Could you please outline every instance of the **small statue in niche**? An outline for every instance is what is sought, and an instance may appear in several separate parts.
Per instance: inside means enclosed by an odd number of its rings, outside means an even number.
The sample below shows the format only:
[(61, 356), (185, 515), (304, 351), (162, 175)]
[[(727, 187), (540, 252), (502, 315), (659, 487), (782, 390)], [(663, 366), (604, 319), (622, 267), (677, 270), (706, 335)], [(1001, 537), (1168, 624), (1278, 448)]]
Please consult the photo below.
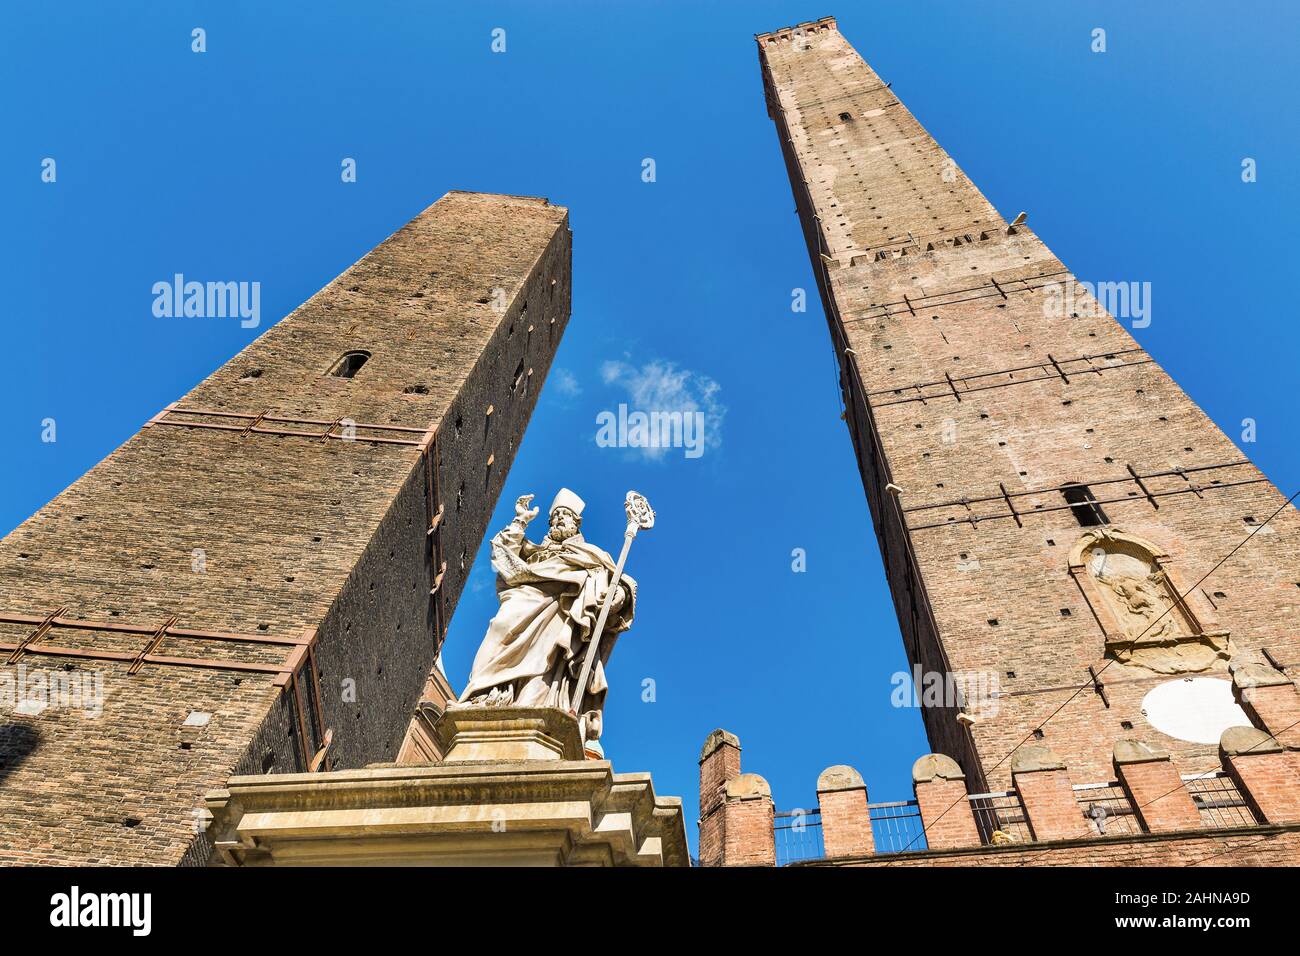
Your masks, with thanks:
[(1086, 533), (1074, 550), (1077, 556), (1089, 555), (1085, 569), (1072, 561), (1072, 570), (1084, 572), (1079, 582), (1106, 630), (1106, 651), (1122, 663), (1138, 665), (1159, 673), (1182, 673), (1203, 671), (1228, 656), (1228, 634), (1207, 631), (1175, 589), (1161, 563), (1159, 553), (1145, 542), (1116, 529), (1100, 529)]

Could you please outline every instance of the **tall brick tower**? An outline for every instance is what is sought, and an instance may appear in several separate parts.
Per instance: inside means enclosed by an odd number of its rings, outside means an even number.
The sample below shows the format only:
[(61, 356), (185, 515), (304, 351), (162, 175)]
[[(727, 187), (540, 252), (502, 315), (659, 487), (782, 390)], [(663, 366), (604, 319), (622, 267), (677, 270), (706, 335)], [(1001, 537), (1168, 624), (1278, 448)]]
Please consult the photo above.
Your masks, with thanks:
[(540, 199), (456, 192), (431, 206), (260, 337), (0, 543), (0, 673), (15, 686), (102, 679), (102, 709), (61, 692), (0, 718), (0, 862), (203, 863), (207, 853), (197, 825), (202, 796), (235, 774), (306, 771), (332, 729), (329, 766), (354, 767), (395, 757), (570, 312), (570, 238), (566, 210)]
[(776, 125), (840, 367), (845, 411), (909, 657), (926, 671), (997, 676), (997, 714), (976, 714), (973, 726), (949, 702), (927, 707), (924, 719), (934, 750), (957, 759), (972, 789), (1007, 786), (1017, 754), (1053, 752), (1079, 780), (1111, 780), (1116, 741), (1134, 739), (1168, 751), (1185, 775), (1218, 766), (1219, 731), (1250, 718), (1279, 736), (1293, 735), (1300, 708), (1287, 668), (1300, 665), (1300, 519), (1280, 494), (1023, 223), (1005, 221), (827, 18), (756, 37), (769, 112)]

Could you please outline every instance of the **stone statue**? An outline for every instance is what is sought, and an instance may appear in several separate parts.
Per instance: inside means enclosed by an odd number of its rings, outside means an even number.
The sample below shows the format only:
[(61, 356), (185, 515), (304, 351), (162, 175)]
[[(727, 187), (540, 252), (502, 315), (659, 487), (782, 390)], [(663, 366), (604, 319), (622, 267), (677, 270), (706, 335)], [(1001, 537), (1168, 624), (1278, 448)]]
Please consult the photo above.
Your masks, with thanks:
[(1170, 641), (1182, 636), (1172, 612), (1173, 604), (1155, 575), (1141, 578), (1121, 575), (1099, 575), (1098, 580), (1109, 587), (1115, 596), (1117, 606), (1126, 612), (1121, 618), (1120, 623), (1125, 635), (1134, 641), (1140, 641), (1150, 644)]
[(536, 545), (525, 537), (525, 529), (539, 511), (530, 507), (534, 495), (523, 495), (516, 501), (514, 521), (492, 539), (492, 558), (500, 604), (476, 655), (469, 680), (460, 699), (462, 703), (486, 706), (550, 706), (571, 710), (579, 716), (586, 748), (599, 756), (603, 704), (607, 688), (604, 670), (617, 634), (632, 626), (637, 584), (623, 574), (609, 604), (608, 619), (582, 700), (571, 701), (608, 588), (621, 569), (606, 551), (585, 541), (580, 533), (584, 502), (571, 491), (562, 487), (549, 508), (549, 533)]

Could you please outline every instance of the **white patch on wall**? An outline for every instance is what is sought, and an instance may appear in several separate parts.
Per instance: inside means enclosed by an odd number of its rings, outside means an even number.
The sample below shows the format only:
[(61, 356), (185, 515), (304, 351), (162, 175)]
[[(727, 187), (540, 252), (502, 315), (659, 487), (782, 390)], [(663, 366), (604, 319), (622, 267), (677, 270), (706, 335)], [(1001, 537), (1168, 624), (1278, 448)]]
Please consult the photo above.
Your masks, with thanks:
[(1222, 679), (1199, 677), (1173, 680), (1158, 685), (1145, 696), (1142, 702), (1142, 714), (1157, 731), (1179, 740), (1202, 744), (1217, 744), (1224, 730), (1234, 726), (1251, 726), (1250, 720), (1233, 698), (1231, 681)]

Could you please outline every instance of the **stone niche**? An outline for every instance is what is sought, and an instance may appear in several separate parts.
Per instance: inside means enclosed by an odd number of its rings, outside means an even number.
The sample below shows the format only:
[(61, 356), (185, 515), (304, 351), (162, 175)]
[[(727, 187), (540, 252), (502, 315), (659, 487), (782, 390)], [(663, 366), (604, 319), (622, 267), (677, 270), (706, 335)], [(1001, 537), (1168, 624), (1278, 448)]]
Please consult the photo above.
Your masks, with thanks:
[(1124, 664), (1136, 665), (1161, 674), (1199, 673), (1230, 657), (1230, 635), (1219, 627), (1211, 608), (1194, 609), (1190, 601), (1178, 596), (1188, 594), (1166, 554), (1153, 543), (1115, 528), (1096, 528), (1084, 534), (1070, 551), (1070, 570), (1104, 632), (1106, 654)]
[(610, 763), (584, 755), (577, 719), (555, 708), (469, 707), (451, 704), (433, 726), (442, 760), (324, 772), (236, 777), (206, 797), (216, 866), (688, 866), (690, 862), (680, 799), (656, 795), (648, 773), (614, 773)]

